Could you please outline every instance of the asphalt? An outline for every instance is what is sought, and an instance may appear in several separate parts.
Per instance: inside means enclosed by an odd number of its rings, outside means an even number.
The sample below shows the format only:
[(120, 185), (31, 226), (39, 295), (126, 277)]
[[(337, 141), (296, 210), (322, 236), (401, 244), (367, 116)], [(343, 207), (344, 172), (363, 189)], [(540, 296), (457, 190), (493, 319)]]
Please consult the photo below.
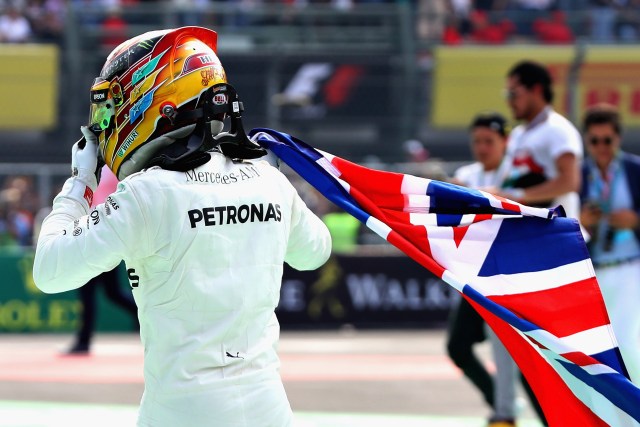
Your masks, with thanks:
[[(478, 393), (444, 354), (444, 334), (443, 330), (360, 331), (345, 329), (337, 331), (286, 331), (282, 333), (280, 347), (283, 380), (295, 415), (297, 427), (375, 427), (385, 425), (452, 427), (484, 427), (489, 411)], [(96, 336), (89, 356), (65, 356), (64, 352), (73, 340), (70, 335), (23, 335), (3, 334), (0, 340), (0, 427), (111, 426), (135, 425), (136, 408), (143, 390), (142, 368), (143, 351), (138, 337), (133, 334), (104, 334)], [(518, 400), (522, 409), (519, 427), (539, 427), (525, 399)], [(477, 351), (491, 368), (488, 345), (480, 344)]]

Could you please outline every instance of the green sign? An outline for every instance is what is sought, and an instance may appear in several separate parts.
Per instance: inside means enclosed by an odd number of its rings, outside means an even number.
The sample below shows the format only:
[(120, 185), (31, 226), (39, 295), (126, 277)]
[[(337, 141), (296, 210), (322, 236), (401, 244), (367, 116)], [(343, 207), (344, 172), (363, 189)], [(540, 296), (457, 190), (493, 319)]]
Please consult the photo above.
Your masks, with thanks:
[[(33, 260), (34, 252), (29, 249), (11, 249), (0, 252), (0, 275), (1, 279), (0, 294), (0, 332), (72, 332), (78, 329), (81, 321), (83, 306), (79, 300), (77, 290), (55, 294), (44, 294), (36, 287), (32, 276)], [(105, 297), (103, 291), (99, 288), (96, 293), (98, 309), (96, 327), (96, 331), (127, 332), (132, 331), (133, 325), (129, 315), (112, 304)], [(122, 286), (129, 286), (123, 270), (122, 271)]]

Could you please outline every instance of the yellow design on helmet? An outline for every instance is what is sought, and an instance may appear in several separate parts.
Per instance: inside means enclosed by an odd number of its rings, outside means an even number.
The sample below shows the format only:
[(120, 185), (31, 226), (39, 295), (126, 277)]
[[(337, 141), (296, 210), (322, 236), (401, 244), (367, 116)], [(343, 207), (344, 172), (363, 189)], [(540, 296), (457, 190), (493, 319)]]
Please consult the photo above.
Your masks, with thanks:
[[(217, 45), (217, 33), (211, 30), (199, 27), (183, 27), (175, 29), (148, 32), (124, 42), (112, 51), (91, 88), (90, 127), (98, 134), (99, 154), (116, 176), (121, 179), (144, 168), (156, 152), (162, 148), (161, 136), (196, 122), (195, 118), (178, 122), (174, 120), (179, 114), (196, 109), (202, 94), (216, 84), (227, 82), (226, 75), (216, 53)], [(190, 117), (184, 114), (180, 117)]]

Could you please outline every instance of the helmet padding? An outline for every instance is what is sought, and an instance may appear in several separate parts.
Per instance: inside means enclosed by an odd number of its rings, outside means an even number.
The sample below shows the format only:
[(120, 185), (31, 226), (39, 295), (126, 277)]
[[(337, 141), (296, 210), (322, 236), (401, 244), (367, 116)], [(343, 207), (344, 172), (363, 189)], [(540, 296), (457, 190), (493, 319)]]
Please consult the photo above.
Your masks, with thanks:
[(130, 157), (122, 163), (120, 170), (118, 174), (118, 179), (121, 180), (132, 174), (140, 171), (149, 165), (150, 160), (160, 151), (164, 148), (174, 143), (178, 140), (189, 137), (195, 129), (196, 124), (192, 124), (172, 131), (150, 141), (139, 147), (139, 149), (132, 153)]

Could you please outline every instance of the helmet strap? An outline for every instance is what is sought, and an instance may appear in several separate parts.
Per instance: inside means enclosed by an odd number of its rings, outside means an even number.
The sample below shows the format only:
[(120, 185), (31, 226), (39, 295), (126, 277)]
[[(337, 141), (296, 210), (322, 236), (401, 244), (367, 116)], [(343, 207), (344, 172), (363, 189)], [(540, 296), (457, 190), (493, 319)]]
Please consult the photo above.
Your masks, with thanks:
[(222, 132), (216, 135), (212, 135), (209, 126), (205, 126), (205, 134), (203, 142), (203, 149), (207, 151), (217, 147), (226, 156), (235, 159), (253, 159), (262, 157), (268, 153), (259, 145), (249, 139), (244, 129), (241, 117), (244, 110), (243, 105), (235, 89), (232, 85), (225, 83), (221, 83), (215, 85), (203, 95), (205, 97), (203, 105), (205, 112), (209, 110), (211, 114), (205, 114), (205, 120), (209, 121), (212, 120), (222, 112), (230, 119), (230, 131)]
[[(267, 154), (266, 150), (256, 143), (250, 140), (245, 131), (242, 122), (241, 117), (244, 107), (232, 85), (221, 83), (215, 85), (203, 93), (199, 102), (199, 108), (192, 110), (178, 113), (174, 119), (174, 124), (178, 127), (184, 124), (196, 122), (196, 127), (190, 135), (171, 144), (164, 148), (150, 161), (149, 166), (159, 166), (164, 169), (178, 171), (187, 171), (206, 163), (210, 158), (209, 150), (217, 149), (229, 158), (242, 160), (260, 158)], [(219, 120), (223, 114), (230, 118), (230, 130), (213, 136), (210, 124), (211, 120)]]
[(192, 133), (188, 136), (178, 140), (159, 151), (151, 160), (148, 167), (157, 166), (167, 170), (185, 172), (200, 166), (210, 160), (210, 154), (200, 150), (203, 143), (203, 133), (209, 126), (204, 126), (199, 122)]

